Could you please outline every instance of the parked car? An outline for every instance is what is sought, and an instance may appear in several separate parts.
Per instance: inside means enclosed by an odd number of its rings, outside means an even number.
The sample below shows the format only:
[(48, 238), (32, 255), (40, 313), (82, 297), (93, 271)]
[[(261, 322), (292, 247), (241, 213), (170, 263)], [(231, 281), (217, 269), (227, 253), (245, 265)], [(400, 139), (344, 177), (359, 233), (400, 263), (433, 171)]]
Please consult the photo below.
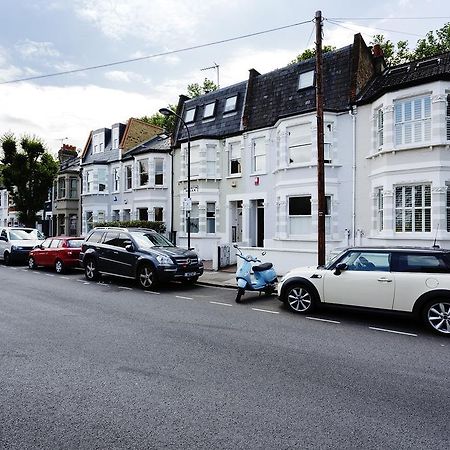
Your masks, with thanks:
[(0, 257), (6, 265), (16, 262), (20, 262), (27, 263), (29, 253), (35, 246), (40, 244), (46, 237), (38, 230), (33, 228), (17, 227), (2, 227), (0, 233)]
[(282, 278), (278, 286), (278, 296), (293, 312), (307, 314), (320, 304), (336, 304), (412, 313), (421, 318), (430, 329), (442, 335), (450, 336), (450, 251), (441, 249), (419, 248), (371, 248), (350, 248), (343, 251), (323, 267), (302, 267), (291, 270)]
[(142, 288), (150, 289), (158, 282), (163, 282), (173, 280), (179, 280), (190, 283), (195, 283), (203, 273), (203, 263), (201, 259), (194, 251), (177, 247), (163, 236), (152, 229), (136, 228), (96, 227), (92, 230), (84, 241), (80, 255), (80, 260), (85, 271), (85, 275), (88, 280), (97, 280), (100, 274), (108, 274), (128, 278), (136, 279)]
[(79, 267), (79, 256), (84, 238), (68, 237), (54, 237), (52, 238), (48, 238), (43, 242), (32, 250), (29, 252), (28, 265), (30, 269), (34, 269), (39, 266), (54, 267), (57, 273), (63, 273), (67, 268)]

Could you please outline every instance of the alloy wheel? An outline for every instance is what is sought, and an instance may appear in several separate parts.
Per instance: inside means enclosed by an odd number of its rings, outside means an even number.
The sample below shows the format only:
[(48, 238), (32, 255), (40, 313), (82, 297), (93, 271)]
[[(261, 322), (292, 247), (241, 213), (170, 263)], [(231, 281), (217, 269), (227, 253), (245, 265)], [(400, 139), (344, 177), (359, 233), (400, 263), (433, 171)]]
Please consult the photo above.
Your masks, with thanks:
[(153, 271), (151, 267), (147, 265), (144, 265), (139, 271), (139, 281), (141, 285), (144, 289), (148, 289), (151, 288), (154, 283), (154, 275)]
[(287, 300), (291, 309), (296, 312), (305, 312), (311, 309), (312, 302), (313, 300), (309, 291), (303, 287), (298, 286), (292, 288), (288, 291)]
[(431, 327), (439, 333), (442, 334), (450, 335), (450, 302), (441, 301), (432, 304), (428, 307), (427, 318), (428, 322)]

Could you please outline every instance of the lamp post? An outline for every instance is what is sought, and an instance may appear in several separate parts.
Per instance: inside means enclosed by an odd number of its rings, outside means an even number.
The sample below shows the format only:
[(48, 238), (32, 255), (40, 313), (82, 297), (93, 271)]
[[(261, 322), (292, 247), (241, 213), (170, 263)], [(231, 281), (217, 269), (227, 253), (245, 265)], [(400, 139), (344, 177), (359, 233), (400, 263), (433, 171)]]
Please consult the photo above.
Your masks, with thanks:
[(190, 237), (191, 231), (190, 227), (191, 223), (190, 221), (191, 207), (191, 200), (190, 177), (190, 142), (191, 138), (189, 129), (186, 123), (181, 116), (172, 110), (167, 108), (162, 108), (158, 111), (165, 116), (173, 115), (181, 121), (185, 128), (187, 133), (187, 145), (188, 149), (187, 156), (187, 202), (185, 202), (187, 225), (187, 239), (188, 241), (187, 246), (190, 250)]

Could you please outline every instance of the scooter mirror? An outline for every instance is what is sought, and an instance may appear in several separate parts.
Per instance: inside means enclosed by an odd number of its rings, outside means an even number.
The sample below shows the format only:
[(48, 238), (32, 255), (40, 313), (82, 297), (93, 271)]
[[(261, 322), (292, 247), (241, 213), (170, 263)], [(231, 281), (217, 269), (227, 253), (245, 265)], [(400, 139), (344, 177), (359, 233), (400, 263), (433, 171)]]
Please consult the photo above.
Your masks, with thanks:
[(238, 248), (238, 245), (236, 244), (233, 245), (234, 248)]
[(266, 255), (266, 251), (263, 251), (262, 254), (262, 256), (265, 256)]

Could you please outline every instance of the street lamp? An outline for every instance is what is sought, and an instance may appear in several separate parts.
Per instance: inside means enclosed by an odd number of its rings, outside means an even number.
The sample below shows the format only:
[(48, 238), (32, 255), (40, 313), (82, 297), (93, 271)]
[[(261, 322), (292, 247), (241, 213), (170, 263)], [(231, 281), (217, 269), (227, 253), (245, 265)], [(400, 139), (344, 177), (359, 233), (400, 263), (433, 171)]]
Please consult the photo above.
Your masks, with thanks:
[(190, 146), (190, 142), (191, 138), (189, 129), (186, 123), (181, 116), (172, 110), (167, 108), (161, 108), (159, 111), (162, 115), (167, 116), (173, 115), (179, 119), (185, 127), (187, 132), (187, 144), (188, 148), (187, 157), (187, 201), (185, 205), (186, 210), (187, 226), (187, 231), (188, 249), (190, 249), (190, 244), (191, 224), (190, 220), (191, 208), (191, 200), (190, 177), (190, 152), (191, 154)]

